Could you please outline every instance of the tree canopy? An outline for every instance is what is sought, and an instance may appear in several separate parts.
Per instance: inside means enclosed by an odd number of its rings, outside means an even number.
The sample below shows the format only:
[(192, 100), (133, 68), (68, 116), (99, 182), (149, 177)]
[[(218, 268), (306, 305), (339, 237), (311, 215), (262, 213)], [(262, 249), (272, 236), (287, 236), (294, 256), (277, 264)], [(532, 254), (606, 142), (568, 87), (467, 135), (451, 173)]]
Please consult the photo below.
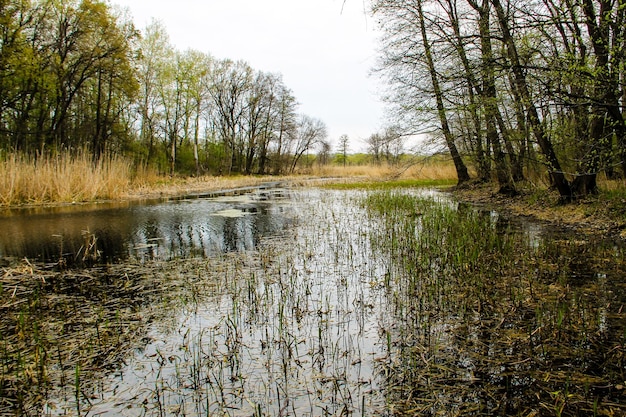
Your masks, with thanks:
[(428, 130), (441, 136), (455, 161), (460, 182), (468, 181), (465, 164), (471, 164), (481, 180), (497, 179), (502, 193), (515, 193), (517, 183), (533, 172), (545, 172), (550, 184), (556, 188), (565, 201), (597, 191), (597, 176), (601, 173), (611, 176), (626, 175), (625, 112), (625, 23), (626, 5), (623, 0), (535, 0), (373, 0), (372, 9), (383, 32), (379, 69), (390, 87), (386, 100), (393, 106), (396, 121), (406, 131)]
[(208, 53), (193, 50), (179, 51), (171, 46), (167, 32), (160, 22), (154, 21), (142, 32), (136, 29), (125, 13), (100, 0), (7, 0), (0, 3), (0, 150), (37, 155), (62, 152), (89, 152), (96, 161), (106, 154), (130, 154), (141, 162), (158, 166), (162, 172), (263, 173), (293, 170), (300, 156), (326, 139), (326, 128), (322, 121), (297, 113), (298, 102), (279, 74), (266, 73), (253, 69), (246, 62), (215, 59)]

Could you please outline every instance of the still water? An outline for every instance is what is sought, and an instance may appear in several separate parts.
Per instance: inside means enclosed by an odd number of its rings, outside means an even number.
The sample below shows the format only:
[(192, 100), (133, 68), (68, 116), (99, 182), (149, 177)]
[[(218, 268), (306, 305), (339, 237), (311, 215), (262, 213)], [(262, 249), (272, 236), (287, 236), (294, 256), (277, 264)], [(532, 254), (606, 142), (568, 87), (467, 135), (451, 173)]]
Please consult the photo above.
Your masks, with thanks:
[(205, 257), (215, 253), (250, 250), (254, 249), (263, 236), (279, 234), (293, 223), (293, 216), (289, 214), (288, 190), (275, 188), (270, 190), (261, 190), (237, 196), (225, 196), (210, 198), (192, 198), (142, 204), (132, 203), (113, 203), (40, 209), (35, 211), (19, 210), (0, 212), (0, 259), (23, 258), (38, 262), (76, 264), (86, 259), (85, 252), (89, 251), (89, 259), (96, 262), (115, 263), (133, 258), (140, 260), (163, 260), (181, 257), (196, 256)]
[[(625, 415), (626, 299), (623, 246), (458, 204), (437, 191), (408, 189), (384, 197), (383, 201), (410, 201), (411, 211), (389, 205), (379, 212), (367, 207), (368, 191), (292, 190), (277, 189), (233, 197), (199, 198), (149, 204), (4, 216), (0, 221), (0, 256), (28, 258), (53, 263), (79, 259), (95, 237), (100, 266), (32, 279), (32, 271), (4, 286), (3, 366), (0, 377), (15, 406), (0, 402), (0, 415), (179, 416), (402, 416), (425, 415), (594, 415)], [(25, 383), (25, 374), (42, 376)]]

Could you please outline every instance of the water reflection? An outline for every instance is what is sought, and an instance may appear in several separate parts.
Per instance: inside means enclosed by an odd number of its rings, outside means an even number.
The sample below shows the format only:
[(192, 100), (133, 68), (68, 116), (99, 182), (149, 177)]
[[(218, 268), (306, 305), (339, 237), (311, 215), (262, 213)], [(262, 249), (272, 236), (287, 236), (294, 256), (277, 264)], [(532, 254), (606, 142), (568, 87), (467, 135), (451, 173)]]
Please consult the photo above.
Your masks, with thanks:
[(206, 256), (212, 253), (252, 250), (256, 247), (262, 237), (279, 233), (292, 225), (295, 218), (290, 214), (288, 193), (284, 192), (271, 194), (271, 199), (265, 191), (262, 195), (253, 193), (243, 196), (182, 200), (139, 205), (114, 204), (58, 210), (54, 209), (32, 213), (7, 213), (0, 217), (0, 258), (24, 258), (45, 262), (84, 263), (88, 261), (112, 263), (124, 260), (130, 257), (142, 260), (195, 256)]
[[(139, 269), (93, 268), (86, 282), (84, 275), (58, 274), (45, 279), (26, 279), (21, 289), (6, 286), (5, 352), (20, 360), (45, 375), (44, 385), (31, 387), (20, 367), (8, 367), (31, 398), (48, 395), (42, 415), (86, 414), (91, 415), (310, 415), (554, 415), (557, 406), (562, 415), (591, 415), (592, 406), (604, 415), (625, 415), (623, 381), (624, 312), (623, 250), (606, 251), (601, 245), (572, 234), (569, 241), (560, 239), (538, 226), (489, 211), (441, 211), (428, 201), (419, 210), (385, 219), (392, 212), (368, 213), (360, 203), (367, 193), (355, 191), (304, 190), (294, 195), (294, 205), (284, 200), (264, 204), (254, 199), (188, 201), (138, 208), (124, 232), (131, 236), (124, 249), (150, 257), (203, 254), (211, 250), (240, 250), (257, 243), (263, 233), (279, 233), (298, 215), (297, 230), (261, 245), (254, 263), (245, 255), (142, 265)], [(593, 274), (589, 280), (571, 279), (585, 260)], [(40, 351), (31, 347), (43, 339), (50, 355), (36, 356)], [(123, 358), (108, 352), (129, 352)], [(422, 193), (410, 189), (418, 202)]]

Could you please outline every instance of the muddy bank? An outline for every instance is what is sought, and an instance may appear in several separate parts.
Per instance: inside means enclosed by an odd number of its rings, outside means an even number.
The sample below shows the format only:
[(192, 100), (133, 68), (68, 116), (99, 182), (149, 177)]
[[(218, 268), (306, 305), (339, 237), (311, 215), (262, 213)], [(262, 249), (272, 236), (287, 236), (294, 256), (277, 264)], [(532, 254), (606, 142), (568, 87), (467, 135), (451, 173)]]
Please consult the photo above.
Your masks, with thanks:
[(313, 186), (330, 182), (346, 183), (363, 181), (365, 178), (347, 177), (325, 177), (292, 175), (288, 176), (269, 176), (204, 177), (176, 178), (167, 178), (144, 184), (133, 186), (118, 198), (108, 199), (80, 200), (68, 202), (64, 201), (52, 201), (21, 204), (5, 205), (0, 204), (0, 211), (23, 210), (32, 210), (81, 206), (88, 206), (119, 203), (136, 204), (144, 204), (148, 202), (161, 202), (174, 200), (239, 195), (255, 191), (281, 187)]
[(626, 239), (626, 199), (619, 197), (611, 196), (607, 193), (602, 193), (597, 196), (592, 196), (570, 204), (561, 204), (556, 193), (545, 190), (522, 190), (518, 196), (512, 197), (501, 195), (490, 185), (476, 185), (469, 188), (455, 188), (449, 190), (458, 200), (480, 206), (492, 208), (498, 211), (513, 215), (526, 217), (557, 226), (576, 230), (587, 233), (602, 235), (615, 238)]

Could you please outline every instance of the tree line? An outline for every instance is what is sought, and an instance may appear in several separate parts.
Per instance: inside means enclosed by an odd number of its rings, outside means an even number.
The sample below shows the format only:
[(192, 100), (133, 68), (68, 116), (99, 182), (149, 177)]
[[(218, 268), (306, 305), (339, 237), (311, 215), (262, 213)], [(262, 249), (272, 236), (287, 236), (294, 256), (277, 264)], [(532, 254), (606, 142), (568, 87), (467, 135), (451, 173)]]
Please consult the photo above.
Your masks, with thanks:
[(105, 155), (117, 154), (130, 155), (142, 163), (157, 166), (164, 172), (231, 174), (236, 173), (279, 173), (293, 171), (304, 155), (322, 143), (327, 147), (327, 128), (321, 120), (298, 113), (298, 102), (279, 74), (257, 71), (245, 62), (216, 59), (209, 54), (193, 50), (179, 51), (174, 48), (163, 25), (154, 20), (142, 33), (135, 28), (125, 11), (98, 0), (0, 0), (0, 151), (44, 155), (66, 152), (88, 152), (96, 162)]
[(408, 133), (436, 131), (446, 145), (455, 163), (460, 184), (469, 181), (468, 167), (474, 168), (480, 181), (497, 180), (501, 193), (516, 194), (519, 185), (530, 173), (543, 172), (564, 201), (598, 192), (597, 179), (601, 172), (612, 178), (626, 175), (625, 111), (626, 91), (623, 86), (626, 79), (625, 57), (626, 1), (619, 0), (373, 0), (372, 10), (382, 30), (379, 70), (390, 86), (386, 99), (392, 105), (395, 121)]

